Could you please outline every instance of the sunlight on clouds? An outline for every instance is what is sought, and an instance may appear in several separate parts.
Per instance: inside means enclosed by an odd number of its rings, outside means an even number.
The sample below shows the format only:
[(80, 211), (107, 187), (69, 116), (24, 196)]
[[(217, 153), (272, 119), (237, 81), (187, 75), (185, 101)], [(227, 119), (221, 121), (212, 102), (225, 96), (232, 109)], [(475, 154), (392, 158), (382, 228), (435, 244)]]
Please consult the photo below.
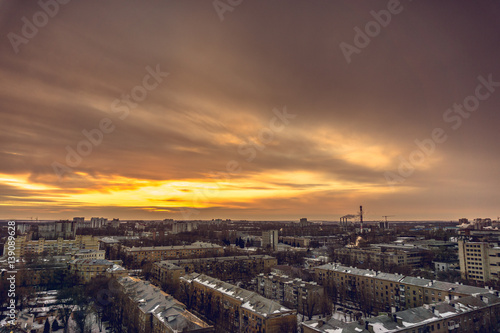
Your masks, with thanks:
[(394, 157), (397, 156), (397, 149), (388, 149), (386, 143), (374, 144), (372, 138), (342, 134), (340, 131), (330, 128), (318, 129), (317, 134), (311, 137), (325, 153), (330, 153), (337, 157), (350, 163), (374, 169), (384, 169), (392, 167), (394, 163)]
[[(0, 180), (7, 184), (17, 188), (34, 191), (32, 196), (27, 196), (28, 200), (17, 204), (24, 206), (44, 204), (39, 199), (58, 201), (62, 207), (94, 206), (111, 206), (143, 208), (148, 210), (161, 211), (180, 207), (203, 208), (216, 207), (237, 208), (245, 204), (268, 198), (293, 198), (311, 195), (318, 192), (330, 191), (342, 193), (348, 195), (355, 193), (387, 193), (395, 190), (388, 186), (382, 187), (376, 184), (358, 183), (330, 179), (324, 174), (305, 171), (284, 171), (271, 174), (257, 174), (246, 178), (230, 179), (223, 181), (195, 179), (179, 181), (175, 180), (159, 181), (154, 181), (116, 176), (101, 176), (93, 177), (80, 171), (77, 175), (91, 182), (99, 183), (98, 187), (86, 191), (71, 193), (62, 192), (59, 188), (29, 183), (27, 175), (15, 177), (0, 174)], [(399, 187), (398, 191), (406, 190)], [(44, 195), (39, 195), (42, 190)]]
[(20, 189), (29, 190), (54, 190), (57, 188), (39, 184), (34, 184), (29, 181), (29, 175), (14, 175), (0, 174), (0, 182)]

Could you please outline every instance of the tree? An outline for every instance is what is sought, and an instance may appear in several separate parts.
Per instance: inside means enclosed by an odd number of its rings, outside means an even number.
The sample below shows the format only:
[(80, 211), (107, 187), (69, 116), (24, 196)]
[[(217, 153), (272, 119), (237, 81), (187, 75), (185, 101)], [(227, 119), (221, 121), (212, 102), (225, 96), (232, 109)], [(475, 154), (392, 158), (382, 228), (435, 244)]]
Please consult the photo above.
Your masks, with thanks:
[(69, 319), (71, 315), (78, 307), (80, 302), (81, 294), (83, 294), (83, 288), (77, 285), (77, 286), (66, 287), (58, 290), (57, 297), (58, 301), (57, 308), (64, 326), (64, 333), (68, 333), (68, 327)]
[(192, 308), (194, 304), (194, 289), (191, 283), (183, 282), (184, 283), (180, 283), (180, 287), (177, 292), (176, 297), (178, 299), (187, 306), (188, 310)]
[(320, 306), (319, 304), (321, 314), (325, 315), (323, 316), (328, 316), (332, 314), (333, 306), (332, 300), (330, 298), (326, 292), (325, 290), (323, 297), (320, 298)]
[(50, 333), (50, 324), (48, 318), (47, 318), (44, 325), (44, 329), (43, 333)]
[(150, 279), (152, 275), (151, 270), (152, 272), (152, 263), (148, 261), (144, 261), (141, 268), (142, 270), (142, 274), (145, 280), (150, 280)]
[(57, 318), (55, 318), (52, 323), (52, 332), (54, 332), (60, 329), (60, 328)]

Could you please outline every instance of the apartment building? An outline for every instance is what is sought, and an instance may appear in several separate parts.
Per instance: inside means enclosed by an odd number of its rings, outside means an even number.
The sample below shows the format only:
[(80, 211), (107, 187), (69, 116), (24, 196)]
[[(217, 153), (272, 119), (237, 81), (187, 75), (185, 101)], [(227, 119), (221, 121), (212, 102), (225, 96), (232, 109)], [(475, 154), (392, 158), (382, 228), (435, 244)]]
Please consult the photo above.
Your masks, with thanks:
[(358, 321), (350, 323), (344, 323), (332, 318), (328, 320), (313, 320), (302, 323), (303, 333), (328, 333), (332, 332), (339, 333), (381, 333), (385, 332), (402, 333), (423, 333), (430, 332), (434, 333), (485, 332), (495, 332), (499, 326), (500, 304), (500, 299), (496, 294), (485, 293), (480, 295), (469, 296), (447, 302), (442, 302), (379, 316), (362, 321)]
[(297, 278), (294, 279), (287, 276), (273, 273), (268, 275), (262, 273), (257, 276), (257, 292), (268, 299), (275, 300), (287, 307), (295, 309), (300, 313), (308, 315), (314, 315), (322, 313), (321, 301), (324, 296), (324, 288), (315, 282), (307, 282)]
[(90, 221), (90, 226), (91, 228), (96, 229), (101, 228), (106, 226), (108, 222), (108, 220), (107, 218), (99, 217), (92, 217)]
[(103, 250), (82, 249), (81, 249), (74, 253), (72, 257), (74, 259), (105, 259), (105, 251)]
[(270, 230), (268, 231), (263, 231), (262, 234), (262, 247), (265, 248), (269, 247), (274, 250), (277, 249), (279, 239), (278, 236), (278, 230)]
[(126, 313), (125, 319), (125, 323), (135, 331), (139, 333), (166, 333), (189, 332), (203, 333), (214, 332), (214, 328), (190, 312), (186, 310), (186, 306), (150, 283), (130, 276), (117, 279), (122, 292), (125, 297), (123, 308)]
[(193, 221), (176, 221), (172, 223), (172, 234), (176, 234), (184, 232), (190, 232), (198, 228), (198, 223)]
[(282, 236), (284, 237), (280, 237), (280, 239), (282, 243), (296, 247), (309, 247), (310, 243), (310, 238), (301, 237), (289, 236)]
[(458, 248), (459, 260), (461, 275), (465, 279), (484, 282), (493, 279), (499, 279), (500, 267), (500, 247), (498, 241), (496, 240), (492, 242), (486, 241), (476, 241), (474, 237), (461, 237), (458, 241)]
[(159, 286), (168, 285), (176, 285), (179, 283), (180, 277), (185, 274), (185, 269), (174, 264), (169, 261), (162, 261), (160, 262), (156, 262), (152, 265), (151, 274), (151, 279), (153, 283)]
[(289, 309), (274, 301), (268, 299), (256, 293), (237, 287), (233, 285), (205, 275), (196, 273), (192, 273), (181, 277), (181, 289), (185, 290), (189, 295), (193, 308), (197, 311), (213, 319), (221, 328), (231, 332), (248, 332), (252, 333), (263, 332), (269, 333), (296, 332), (297, 326), (297, 320), (296, 311)]
[[(30, 240), (27, 235), (17, 236), (15, 242), (15, 250), (14, 250), (16, 258), (21, 258), (29, 254), (39, 254), (46, 253), (52, 255), (73, 254), (82, 249), (98, 250), (98, 238), (90, 235), (76, 235), (74, 239), (64, 239), (61, 237), (55, 240), (49, 240), (42, 238), (35, 240)], [(4, 249), (4, 253), (7, 253), (5, 248), (8, 244), (6, 242)]]
[(372, 305), (371, 311), (375, 312), (382, 311), (395, 311), (417, 307), (424, 305), (476, 294), (484, 293), (486, 289), (477, 287), (407, 276), (386, 273), (329, 263), (314, 268), (317, 282), (325, 287), (334, 285), (337, 291), (347, 299), (362, 301), (364, 305)]
[(36, 236), (40, 238), (51, 239), (55, 239), (59, 238), (70, 239), (76, 237), (77, 223), (73, 221), (53, 221), (51, 222), (46, 222), (33, 224), (32, 227)]
[(252, 276), (262, 272), (269, 272), (271, 268), (277, 265), (277, 259), (271, 256), (265, 255), (247, 255), (243, 256), (217, 257), (182, 259), (171, 260), (154, 263), (152, 271), (154, 277), (159, 284), (166, 283), (178, 282), (178, 277), (187, 273), (197, 272), (217, 277), (226, 281), (240, 278), (243, 276)]
[(128, 274), (127, 270), (122, 267), (114, 262), (103, 259), (76, 259), (69, 262), (69, 266), (70, 272), (78, 276), (81, 282), (86, 283), (90, 282), (94, 278), (99, 276), (116, 277), (122, 277)]
[(420, 267), (426, 251), (414, 246), (395, 245), (393, 246), (377, 244), (368, 248), (343, 248), (335, 249), (335, 255), (341, 258), (349, 258), (352, 263), (369, 263), (369, 262), (386, 265), (394, 265), (416, 267)]
[(196, 242), (189, 245), (171, 246), (149, 247), (134, 247), (130, 248), (126, 247), (125, 250), (129, 255), (131, 255), (135, 262), (140, 263), (144, 260), (152, 262), (169, 259), (192, 257), (202, 257), (222, 255), (224, 252), (222, 247), (215, 244), (203, 242)]

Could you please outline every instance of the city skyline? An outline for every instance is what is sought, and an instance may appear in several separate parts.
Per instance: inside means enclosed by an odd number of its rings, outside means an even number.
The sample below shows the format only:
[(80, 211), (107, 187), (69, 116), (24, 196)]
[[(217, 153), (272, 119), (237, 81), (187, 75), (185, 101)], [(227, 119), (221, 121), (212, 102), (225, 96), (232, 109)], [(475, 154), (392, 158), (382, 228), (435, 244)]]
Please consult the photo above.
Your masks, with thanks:
[(343, 215), (356, 213), (362, 204), (368, 220), (381, 220), (383, 215), (393, 215), (395, 220), (457, 220), (462, 217), (496, 219), (500, 214), (498, 190), (500, 155), (496, 153), (500, 137), (500, 92), (499, 3), (408, 1), (309, 3), (291, 0), (285, 5), (260, 1), (162, 2), (53, 1), (42, 2), (0, 2), (0, 21), (4, 32), (0, 52), (0, 219), (65, 219), (77, 216), (100, 216), (130, 219), (204, 219), (223, 218), (255, 220), (336, 220)]

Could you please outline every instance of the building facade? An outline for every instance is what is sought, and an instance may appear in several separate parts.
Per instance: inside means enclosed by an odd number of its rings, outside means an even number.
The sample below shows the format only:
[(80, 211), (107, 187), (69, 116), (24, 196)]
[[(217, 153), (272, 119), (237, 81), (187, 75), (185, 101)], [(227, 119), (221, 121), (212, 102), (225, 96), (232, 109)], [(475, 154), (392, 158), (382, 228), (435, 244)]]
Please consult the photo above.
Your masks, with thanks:
[(335, 255), (340, 259), (349, 259), (351, 263), (355, 264), (362, 263), (375, 263), (388, 266), (392, 265), (397, 266), (421, 267), (425, 255), (425, 251), (417, 247), (403, 246), (375, 246), (367, 248), (357, 248), (353, 247), (349, 248), (341, 248), (335, 249)]
[(287, 307), (295, 309), (300, 313), (306, 315), (316, 315), (322, 313), (322, 302), (324, 295), (324, 288), (315, 282), (307, 282), (297, 278), (293, 279), (285, 275), (281, 275), (272, 273), (268, 275), (262, 273), (257, 276), (257, 292), (261, 295), (269, 299), (277, 301)]
[(74, 253), (72, 257), (74, 259), (105, 259), (105, 251), (103, 250), (82, 249), (81, 249)]
[(465, 279), (483, 282), (494, 279), (499, 279), (500, 267), (500, 247), (498, 242), (479, 241), (472, 237), (461, 237), (458, 241), (458, 251), (461, 276)]
[(269, 333), (296, 332), (297, 328), (297, 320), (296, 311), (287, 308), (276, 302), (255, 293), (205, 275), (196, 273), (192, 273), (181, 277), (181, 289), (186, 290), (185, 295), (189, 298), (193, 308), (197, 311), (215, 320), (220, 329), (230, 332), (248, 332), (252, 333), (263, 332)]
[(185, 305), (146, 281), (127, 276), (117, 279), (124, 297), (123, 308), (126, 314), (124, 318), (125, 323), (131, 331), (142, 333), (166, 333), (189, 332), (203, 333), (214, 332), (214, 328), (187, 310)]
[(248, 276), (253, 276), (261, 272), (269, 272), (271, 268), (277, 265), (277, 259), (267, 255), (248, 255), (244, 256), (216, 257), (168, 260), (154, 263), (152, 270), (153, 277), (159, 285), (166, 283), (177, 283), (180, 276), (195, 272), (206, 274), (226, 281), (238, 279)]
[(276, 249), (279, 241), (278, 232), (278, 230), (270, 230), (268, 231), (263, 231), (262, 234), (262, 247), (265, 248), (269, 247), (274, 250)]
[(403, 333), (445, 333), (496, 332), (499, 326), (500, 312), (500, 300), (497, 295), (489, 293), (479, 295), (469, 296), (447, 302), (443, 302), (379, 316), (362, 321), (357, 321), (350, 323), (344, 323), (332, 318), (328, 320), (313, 320), (302, 323), (303, 333), (328, 333), (332, 332), (339, 333), (380, 333), (384, 332)]
[(429, 304), (485, 292), (484, 288), (469, 286), (456, 283), (451, 283), (408, 276), (379, 272), (331, 263), (314, 268), (316, 279), (318, 283), (326, 287), (334, 287), (345, 299), (360, 302), (372, 312), (378, 312), (382, 311), (389, 312), (413, 308)]
[(282, 243), (296, 247), (309, 247), (310, 243), (310, 238), (301, 237), (289, 236), (282, 236), (284, 237), (280, 237), (280, 239)]
[(222, 255), (224, 252), (222, 247), (216, 244), (201, 242), (196, 242), (189, 245), (171, 246), (149, 247), (139, 247), (125, 248), (126, 253), (131, 256), (136, 263), (140, 263), (143, 261), (149, 261), (151, 262), (169, 259), (192, 257), (202, 257)]
[[(21, 258), (27, 255), (34, 254), (41, 254), (45, 253), (53, 255), (73, 254), (82, 249), (98, 250), (98, 238), (90, 235), (76, 235), (74, 239), (65, 240), (61, 237), (55, 240), (49, 240), (42, 238), (35, 240), (28, 239), (27, 235), (25, 235), (16, 237), (14, 254), (17, 258)], [(5, 253), (6, 248), (4, 248), (4, 254)], [(5, 246), (7, 246), (6, 242)]]
[(128, 274), (127, 270), (113, 262), (103, 259), (76, 259), (69, 262), (69, 268), (71, 273), (79, 277), (80, 281), (84, 283), (88, 283), (94, 278), (99, 276), (116, 277), (122, 277)]

